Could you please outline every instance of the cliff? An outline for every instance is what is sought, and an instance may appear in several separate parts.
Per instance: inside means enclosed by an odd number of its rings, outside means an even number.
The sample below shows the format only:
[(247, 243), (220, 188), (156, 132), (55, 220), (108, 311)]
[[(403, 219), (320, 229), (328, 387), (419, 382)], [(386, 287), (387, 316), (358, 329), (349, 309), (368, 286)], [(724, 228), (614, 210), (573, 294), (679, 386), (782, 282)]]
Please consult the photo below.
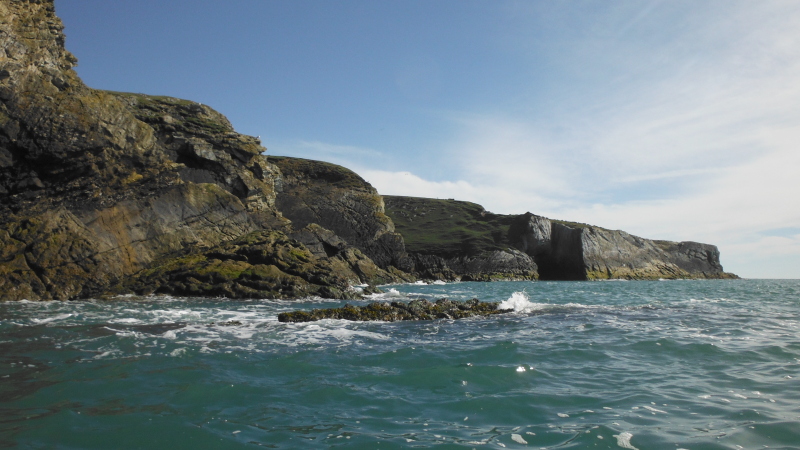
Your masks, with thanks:
[(265, 156), (259, 139), (237, 133), (224, 115), (200, 103), (170, 97), (103, 91), (86, 87), (72, 68), (78, 60), (65, 49), (63, 27), (55, 13), (52, 0), (0, 0), (0, 211), (0, 300), (74, 299), (125, 293), (223, 296), (240, 298), (359, 297), (353, 285), (410, 281), (418, 277), (449, 280), (487, 280), (725, 277), (716, 248), (705, 243), (650, 241), (623, 232), (559, 222), (529, 214), (518, 216), (492, 214), (473, 203), (402, 197), (384, 197), (354, 172), (333, 164), (296, 158)]
[(419, 277), (428, 279), (490, 281), (495, 280), (529, 280), (538, 278), (537, 265), (532, 257), (511, 245), (508, 231), (515, 217), (494, 214), (486, 211), (479, 205), (469, 202), (410, 197), (384, 196), (386, 212), (395, 224), (395, 228), (404, 236), (406, 249), (415, 265), (409, 270)]
[[(499, 215), (488, 212), (478, 205), (467, 202), (407, 197), (385, 196), (386, 211), (396, 224), (396, 229), (406, 238), (406, 248), (415, 262), (412, 272), (423, 278), (460, 279), (474, 279), (473, 269), (460, 263), (467, 259), (489, 262), (494, 254), (525, 255), (530, 261), (527, 273), (544, 280), (646, 279), (707, 278), (735, 278), (732, 274), (725, 273), (719, 261), (719, 252), (715, 246), (693, 242), (654, 241), (631, 235), (623, 231), (606, 229), (588, 225), (552, 220), (528, 213), (521, 215)], [(487, 264), (494, 269), (504, 266)]]
[[(262, 155), (265, 150), (255, 138), (236, 133), (225, 117), (205, 105), (173, 98), (99, 91), (86, 87), (72, 69), (77, 59), (64, 49), (63, 25), (55, 15), (52, 1), (1, 0), (0, 5), (0, 41), (4, 50), (0, 65), (0, 299), (73, 299), (120, 292), (170, 292), (182, 294), (282, 297), (313, 295), (352, 297), (349, 284), (395, 282), (403, 272), (390, 265), (403, 259), (402, 241), (394, 232), (372, 187), (351, 172), (348, 199), (297, 225), (282, 213), (277, 203), (284, 186), (293, 186), (298, 177), (292, 173), (287, 177)], [(340, 237), (317, 222), (336, 227), (338, 214), (362, 225), (364, 232)], [(378, 267), (362, 250), (384, 262)], [(317, 180), (317, 173), (310, 173), (305, 180)], [(287, 215), (295, 218), (295, 207)], [(277, 257), (261, 257), (271, 252)]]

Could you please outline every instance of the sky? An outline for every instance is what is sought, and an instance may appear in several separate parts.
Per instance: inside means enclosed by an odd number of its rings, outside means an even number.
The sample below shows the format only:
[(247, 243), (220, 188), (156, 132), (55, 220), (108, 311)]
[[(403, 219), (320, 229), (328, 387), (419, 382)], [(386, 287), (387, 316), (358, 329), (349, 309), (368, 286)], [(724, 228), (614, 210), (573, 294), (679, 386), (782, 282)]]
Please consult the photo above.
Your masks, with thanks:
[(66, 46), (79, 60), (76, 70), (89, 87), (185, 98), (206, 104), (226, 115), (239, 132), (260, 137), (268, 153), (329, 161), (354, 170), (384, 194), (468, 200), (499, 214), (531, 213), (557, 219), (588, 223), (653, 239), (698, 241), (718, 245), (725, 270), (749, 278), (800, 278), (800, 27), (800, 2), (735, 0), (605, 1), (401, 0), (281, 1), (141, 0), (126, 2), (99, 0), (55, 0), (56, 12), (65, 23)]

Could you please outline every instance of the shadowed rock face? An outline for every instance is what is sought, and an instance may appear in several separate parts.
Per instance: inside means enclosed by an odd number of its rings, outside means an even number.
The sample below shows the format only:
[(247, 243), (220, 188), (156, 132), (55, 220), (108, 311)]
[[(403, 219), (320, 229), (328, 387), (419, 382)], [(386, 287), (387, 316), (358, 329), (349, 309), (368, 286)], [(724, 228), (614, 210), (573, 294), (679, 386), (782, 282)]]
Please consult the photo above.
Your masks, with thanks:
[[(487, 279), (486, 273), (525, 273), (520, 268), (531, 267), (540, 280), (585, 280), (615, 278), (629, 279), (690, 278), (731, 278), (736, 276), (724, 272), (719, 260), (719, 253), (716, 246), (691, 242), (655, 241), (634, 236), (625, 232), (569, 222), (555, 221), (528, 213), (521, 215), (497, 215), (484, 211), (482, 207), (465, 202), (406, 197), (385, 196), (387, 212), (406, 239), (407, 249), (415, 262), (414, 273), (422, 278), (476, 280)], [(475, 243), (471, 248), (462, 246), (463, 239), (470, 239)], [(481, 264), (465, 265), (463, 260), (480, 260)], [(518, 255), (522, 255), (532, 260), (526, 266)], [(493, 260), (493, 256), (501, 253), (509, 256)], [(482, 273), (484, 278), (472, 276), (476, 272)], [(428, 241), (434, 241), (436, 245), (426, 246)], [(447, 240), (454, 234), (460, 239)], [(505, 270), (510, 266), (518, 270)]]
[(358, 306), (346, 305), (342, 308), (322, 309), (315, 309), (309, 312), (305, 311), (293, 311), (279, 314), (278, 318), (279, 322), (307, 322), (325, 319), (338, 319), (356, 321), (409, 321), (443, 319), (459, 319), (477, 316), (486, 316), (507, 313), (514, 310), (499, 309), (499, 303), (493, 302), (481, 302), (475, 299), (464, 302), (455, 302), (448, 299), (440, 299), (433, 303), (425, 299), (417, 299), (407, 303), (399, 302), (384, 303), (380, 302), (374, 302), (362, 307)]
[(542, 279), (570, 279), (574, 280), (615, 279), (736, 278), (731, 274), (725, 273), (719, 261), (719, 252), (714, 245), (686, 242), (655, 241), (635, 236), (619, 230), (610, 230), (581, 224), (561, 223), (528, 213), (518, 217), (516, 224), (510, 230), (510, 239), (517, 247), (533, 256), (540, 268)]
[[(403, 271), (411, 270), (411, 263), (406, 253), (402, 236), (396, 232), (392, 220), (386, 215), (383, 199), (373, 187), (352, 171), (334, 164), (298, 158), (269, 156), (268, 161), (280, 168), (282, 176), (277, 195), (277, 205), (282, 214), (298, 227), (303, 227), (310, 223), (315, 223), (334, 232), (346, 242), (360, 249), (380, 266), (386, 268), (394, 267)], [(366, 216), (372, 220), (364, 220)]]
[[(402, 238), (394, 232), (391, 222), (381, 211), (380, 199), (368, 184), (342, 167), (341, 172), (354, 182), (337, 188), (338, 203), (321, 216), (293, 223), (275, 204), (279, 187), (293, 185), (296, 175), (285, 181), (281, 170), (262, 155), (265, 150), (257, 139), (236, 133), (226, 118), (207, 106), (175, 98), (100, 91), (86, 87), (72, 69), (77, 60), (65, 49), (61, 22), (55, 15), (52, 1), (0, 0), (0, 41), (6, 57), (0, 60), (0, 299), (71, 299), (124, 291), (124, 286), (140, 286), (133, 279), (147, 275), (162, 292), (170, 289), (163, 283), (173, 278), (154, 274), (150, 269), (177, 266), (189, 256), (206, 254), (229, 242), (262, 231), (270, 231), (282, 249), (291, 248), (301, 253), (310, 251), (305, 245), (328, 250), (311, 252), (309, 267), (343, 271), (329, 278), (285, 272), (279, 287), (262, 284), (255, 291), (233, 287), (253, 285), (247, 280), (228, 280), (226, 269), (208, 279), (234, 283), (228, 292), (210, 281), (205, 284), (235, 296), (270, 296), (277, 292), (316, 293), (338, 297), (342, 279), (363, 283), (397, 281), (405, 274), (391, 266), (403, 252)], [(367, 251), (397, 275), (388, 275), (357, 250)], [(358, 235), (336, 236), (347, 228), (339, 223), (358, 223)], [(175, 286), (173, 293), (189, 293), (197, 289)], [(207, 274), (216, 266), (210, 263), (201, 268)], [(316, 185), (324, 186), (327, 181), (323, 176)], [(325, 229), (326, 225), (337, 227), (337, 232)], [(285, 284), (297, 283), (293, 292)]]

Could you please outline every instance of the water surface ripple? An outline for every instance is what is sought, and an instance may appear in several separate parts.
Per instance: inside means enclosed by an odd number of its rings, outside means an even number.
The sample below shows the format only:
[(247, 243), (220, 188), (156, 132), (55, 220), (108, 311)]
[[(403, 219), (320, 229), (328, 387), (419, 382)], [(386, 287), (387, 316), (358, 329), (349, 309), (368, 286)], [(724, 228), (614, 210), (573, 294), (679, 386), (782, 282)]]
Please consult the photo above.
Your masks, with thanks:
[(342, 306), (344, 302), (315, 299), (299, 302), (124, 297), (113, 301), (0, 303), (0, 447), (101, 449), (110, 448), (435, 448), (682, 449), (800, 449), (800, 280), (716, 280), (712, 281), (458, 283), (443, 285), (397, 285), (375, 299), (404, 301), (418, 297), (502, 301), (517, 311), (504, 316), (426, 322), (364, 323), (331, 320), (299, 324), (278, 323), (277, 314), (287, 310)]

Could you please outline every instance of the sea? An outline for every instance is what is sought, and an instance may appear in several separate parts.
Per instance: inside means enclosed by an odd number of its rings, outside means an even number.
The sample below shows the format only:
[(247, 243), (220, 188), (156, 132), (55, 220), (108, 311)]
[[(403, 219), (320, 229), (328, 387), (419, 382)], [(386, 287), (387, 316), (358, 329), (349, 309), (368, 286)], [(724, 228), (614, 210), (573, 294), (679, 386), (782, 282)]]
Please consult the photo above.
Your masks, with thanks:
[(375, 449), (435, 448), (640, 449), (800, 449), (800, 280), (743, 280), (446, 283), (390, 285), (368, 301), (408, 301), (415, 298), (495, 301), (514, 312), (489, 317), (411, 322), (356, 322), (337, 320), (290, 324), (277, 321), (279, 312), (343, 306), (347, 302), (332, 300), (233, 300), (222, 298), (124, 297), (108, 300), (0, 303), (0, 447), (31, 449), (291, 449), (324, 448)]

